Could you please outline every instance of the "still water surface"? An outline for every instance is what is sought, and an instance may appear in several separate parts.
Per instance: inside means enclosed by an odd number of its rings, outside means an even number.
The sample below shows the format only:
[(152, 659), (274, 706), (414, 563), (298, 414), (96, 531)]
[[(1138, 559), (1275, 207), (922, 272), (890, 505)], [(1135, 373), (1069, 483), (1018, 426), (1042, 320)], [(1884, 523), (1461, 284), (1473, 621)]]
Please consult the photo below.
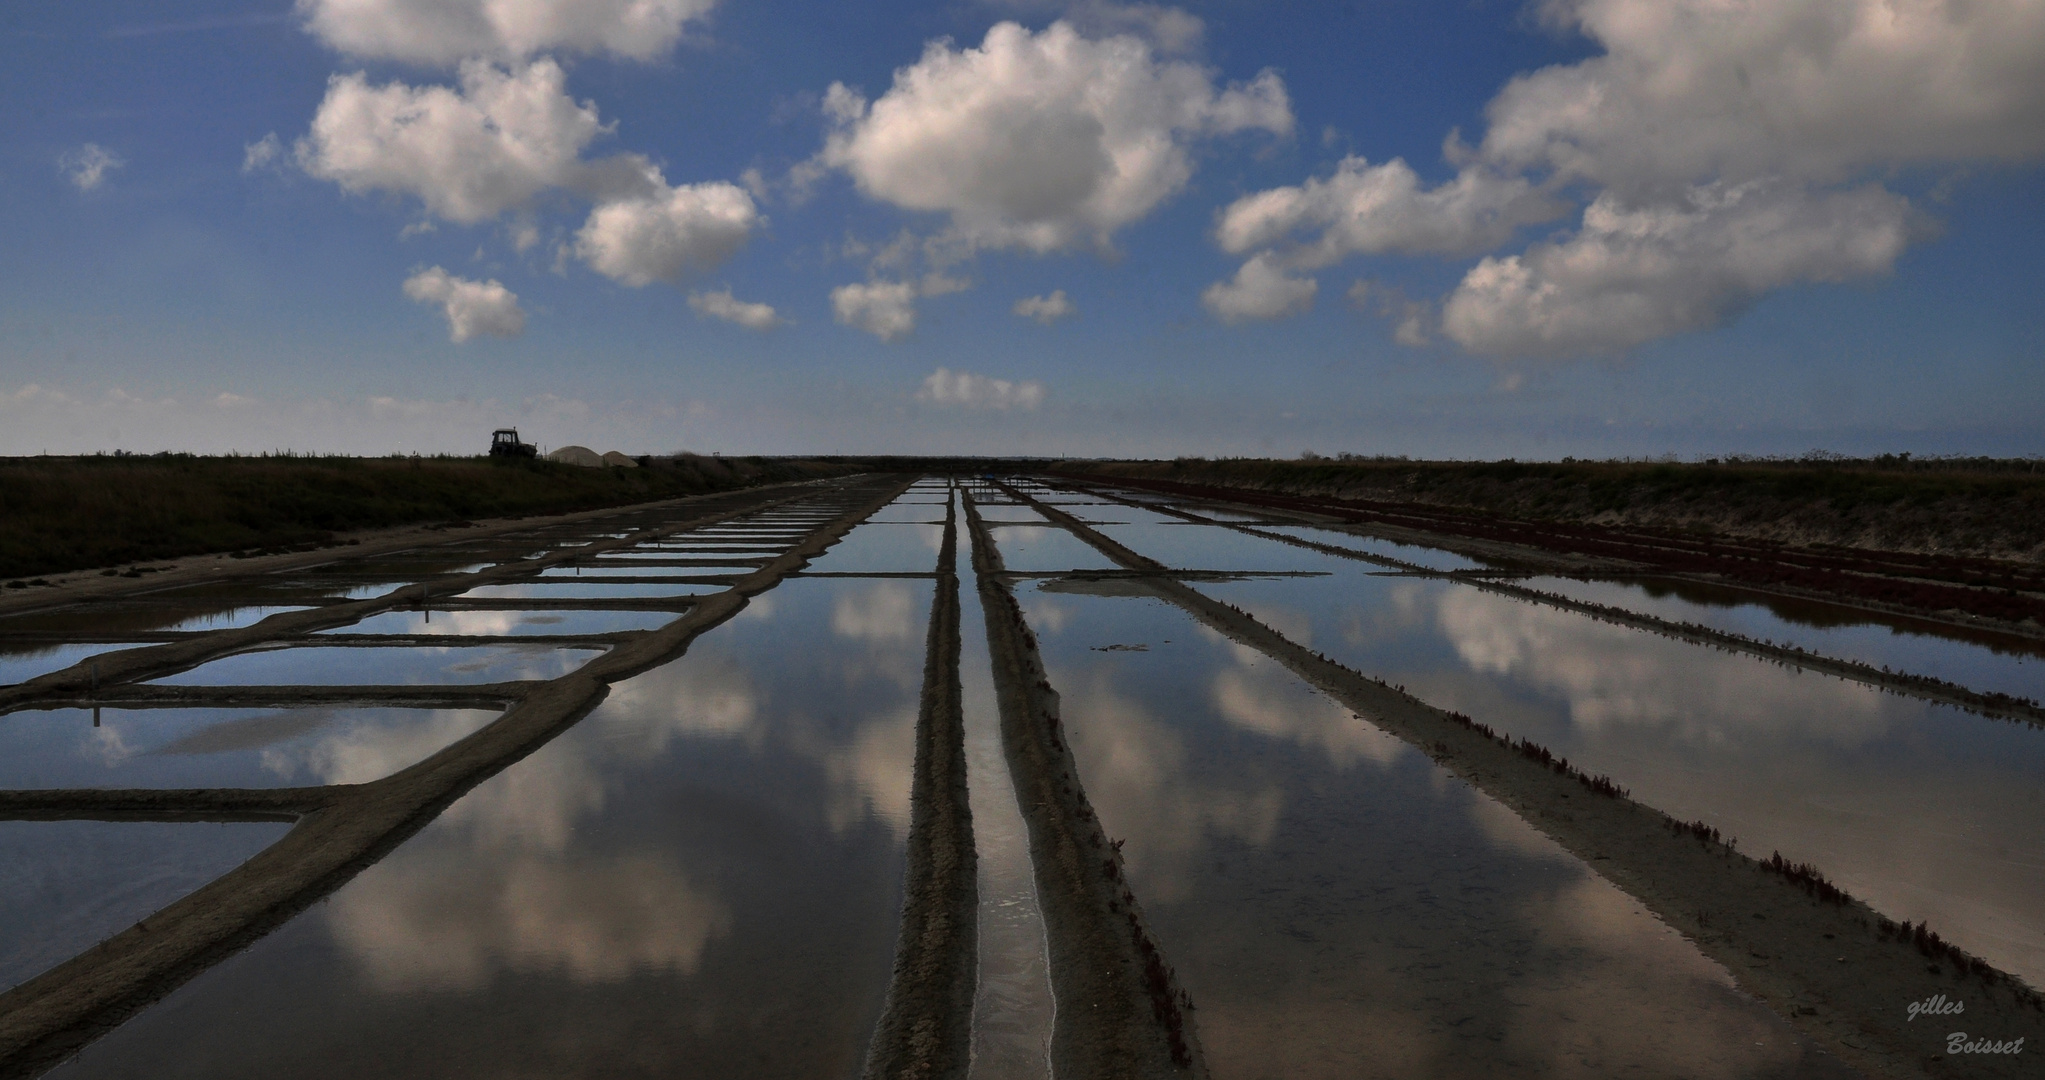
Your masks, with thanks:
[(1021, 595), (1041, 642), (1085, 787), (1109, 836), (1126, 841), (1127, 873), (1153, 929), (1195, 1003), (1200, 1038), (1216, 1078), (1627, 1075), (1746, 1077), (1846, 1076), (1672, 930), (1514, 815), (1253, 652), (1229, 643), (1156, 600), (1023, 590)]
[(845, 1077), (856, 1075), (889, 983), (898, 919), (929, 585), (923, 581), (791, 581), (697, 641), (685, 657), (618, 685), (592, 716), (464, 797), (419, 834), (324, 902), (91, 1046), (56, 1077), (646, 1076)]
[(0, 789), (267, 787), (369, 782), (396, 772), (472, 733), (498, 715), (495, 711), (309, 707), (284, 709), (206, 708), (23, 711), (0, 715)]

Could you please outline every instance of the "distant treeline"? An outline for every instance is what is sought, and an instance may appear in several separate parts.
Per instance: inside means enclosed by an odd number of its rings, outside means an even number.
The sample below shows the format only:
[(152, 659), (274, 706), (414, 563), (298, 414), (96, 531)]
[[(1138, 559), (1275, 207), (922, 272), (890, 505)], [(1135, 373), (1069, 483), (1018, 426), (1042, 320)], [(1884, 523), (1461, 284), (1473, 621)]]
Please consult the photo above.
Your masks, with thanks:
[(539, 460), (506, 461), (453, 457), (366, 458), (292, 455), (205, 457), (186, 454), (117, 454), (80, 457), (0, 458), (0, 578), (15, 579), (206, 553), (273, 551), (324, 543), (345, 531), (479, 518), (563, 513), (855, 471), (856, 465), (783, 458), (674, 456), (644, 459), (645, 468), (584, 468)]

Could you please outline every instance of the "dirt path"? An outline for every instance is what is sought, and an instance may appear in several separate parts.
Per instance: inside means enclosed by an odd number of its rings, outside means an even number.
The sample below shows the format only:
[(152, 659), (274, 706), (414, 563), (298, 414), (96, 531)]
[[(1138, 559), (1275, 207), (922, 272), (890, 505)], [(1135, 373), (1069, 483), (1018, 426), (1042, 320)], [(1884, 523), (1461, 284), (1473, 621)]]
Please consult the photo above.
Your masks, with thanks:
[(1053, 1075), (1076, 1078), (1196, 1078), (1208, 1075), (1194, 1027), (1191, 1003), (1142, 920), (1141, 909), (1124, 878), (1119, 847), (1109, 842), (1088, 802), (1062, 728), (1058, 696), (1046, 677), (1033, 636), (1002, 574), (1003, 562), (970, 496), (964, 502), (973, 545), (973, 565), (984, 610), (1004, 744), (1027, 829), (1050, 953), (1050, 973), (1057, 1009), (1052, 1040)]
[(869, 1080), (961, 1080), (971, 1064), (973, 1002), (977, 988), (978, 866), (968, 794), (960, 662), (962, 644), (956, 558), (956, 512), (948, 505), (927, 642), (926, 663), (917, 728), (902, 926), (887, 1004), (870, 1045), (863, 1076)]

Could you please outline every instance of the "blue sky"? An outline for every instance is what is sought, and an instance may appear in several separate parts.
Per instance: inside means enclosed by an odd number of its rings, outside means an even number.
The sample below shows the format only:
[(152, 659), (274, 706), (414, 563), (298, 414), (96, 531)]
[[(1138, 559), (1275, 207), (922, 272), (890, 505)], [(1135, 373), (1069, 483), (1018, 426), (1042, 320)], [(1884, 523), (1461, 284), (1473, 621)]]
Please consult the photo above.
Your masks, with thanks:
[(1138, 5), (1007, 2), (839, 5), (741, 0), (311, 0), (240, 3), (16, 5), (0, 26), (0, 454), (129, 450), (473, 451), (502, 422), (541, 442), (644, 452), (940, 452), (1110, 455), (1368, 453), (1481, 458), (1900, 450), (2005, 454), (2044, 452), (2045, 14), (2035, 2), (1605, 0)]

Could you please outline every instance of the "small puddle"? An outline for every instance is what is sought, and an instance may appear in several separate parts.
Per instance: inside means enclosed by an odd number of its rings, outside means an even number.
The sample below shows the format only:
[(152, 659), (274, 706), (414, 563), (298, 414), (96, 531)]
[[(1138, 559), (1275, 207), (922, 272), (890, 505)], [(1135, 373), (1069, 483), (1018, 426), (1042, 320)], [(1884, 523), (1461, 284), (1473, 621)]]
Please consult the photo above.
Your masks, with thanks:
[(619, 599), (651, 599), (708, 594), (725, 590), (729, 585), (716, 583), (609, 583), (599, 580), (549, 580), (479, 586), (456, 595), (470, 599), (554, 599), (558, 600)]
[(1517, 582), (1527, 588), (1679, 622), (1697, 624), (1758, 640), (1802, 647), (1819, 654), (1946, 680), (1981, 692), (1998, 692), (2045, 702), (2045, 644), (2002, 638), (1986, 641), (1965, 640), (1958, 629), (1948, 636), (1929, 623), (1900, 625), (1845, 607), (1809, 602), (1767, 600), (1735, 591), (1646, 582), (1586, 581), (1556, 577), (1536, 577)]
[(20, 683), (56, 671), (63, 670), (99, 654), (133, 648), (146, 643), (98, 643), (94, 644), (36, 645), (16, 644), (0, 645), (0, 685)]
[(332, 634), (507, 636), (526, 635), (568, 636), (658, 629), (678, 617), (676, 613), (655, 611), (570, 609), (522, 610), (429, 610), (390, 610), (342, 627), (319, 632)]
[(525, 680), (550, 680), (566, 675), (601, 653), (602, 649), (531, 645), (496, 644), (475, 646), (292, 646), (231, 655), (150, 682), (160, 685), (215, 686), (252, 685), (415, 685), (473, 684)]
[(1019, 572), (1053, 572), (1074, 569), (1115, 569), (1116, 564), (1059, 525), (996, 525), (990, 530), (1002, 555), (1005, 570)]
[(1299, 538), (1325, 545), (1398, 560), (1431, 569), (1443, 571), (1485, 569), (1489, 564), (1441, 549), (1399, 543), (1340, 530), (1305, 526), (1258, 526), (1262, 531)]
[(130, 926), (239, 865), (285, 834), (288, 823), (176, 823), (69, 821), (0, 821), (0, 927), (0, 990), (11, 988)]
[(115, 635), (126, 632), (170, 631), (175, 632), (198, 632), (245, 627), (279, 612), (306, 610), (303, 606), (254, 605), (244, 606), (139, 603), (82, 605), (0, 620), (0, 632), (23, 633)]
[(433, 710), (352, 707), (272, 709), (64, 709), (0, 714), (0, 789), (270, 787), (370, 782), (401, 770), (477, 730), (499, 714), (493, 710)]
[(807, 573), (931, 573), (942, 545), (943, 525), (869, 523), (857, 526), (803, 569)]
[(619, 578), (699, 578), (725, 576), (734, 578), (755, 572), (758, 566), (729, 564), (705, 566), (628, 565), (619, 566), (559, 566), (546, 569), (539, 574), (539, 579), (544, 581)]

